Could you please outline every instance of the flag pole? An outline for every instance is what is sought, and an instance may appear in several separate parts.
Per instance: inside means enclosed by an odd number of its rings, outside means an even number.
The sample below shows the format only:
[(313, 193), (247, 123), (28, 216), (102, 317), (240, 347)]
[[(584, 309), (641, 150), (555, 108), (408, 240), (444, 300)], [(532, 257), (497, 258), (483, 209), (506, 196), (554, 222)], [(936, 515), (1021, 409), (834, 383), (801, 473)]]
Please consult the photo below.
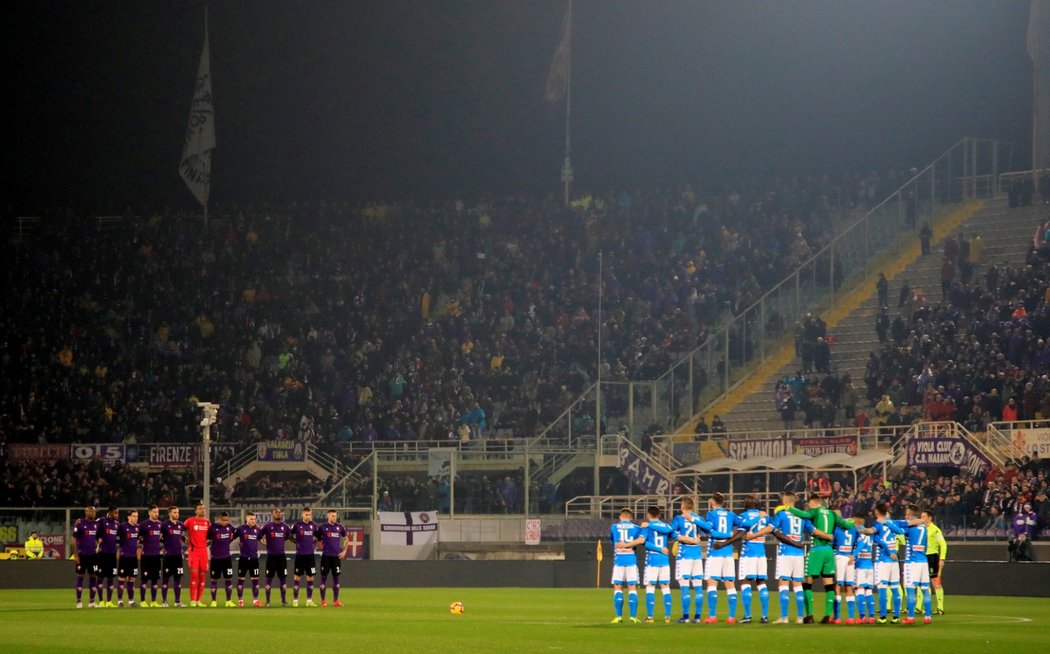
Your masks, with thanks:
[[(209, 225), (208, 202), (207, 197), (203, 203), (203, 220), (205, 229), (207, 229)], [(209, 41), (208, 8), (206, 4), (205, 9), (205, 43), (208, 45)], [(209, 75), (210, 73), (210, 53), (209, 55)], [(209, 185), (210, 183), (210, 165), (209, 167)], [(207, 502), (205, 502), (205, 503), (207, 507)]]
[(573, 179), (573, 171), (571, 161), (571, 104), (572, 82), (572, 46), (571, 42), (572, 32), (572, 11), (573, 1), (569, 0), (568, 41), (568, 48), (565, 101), (565, 136), (564, 149), (565, 157), (561, 173), (564, 188), (563, 195), (564, 206), (569, 207), (571, 195), (571, 186)]
[(597, 361), (595, 415), (595, 427), (596, 439), (593, 477), (594, 493), (596, 497), (600, 494), (600, 472), (601, 440), (602, 436), (601, 421), (602, 413), (601, 409), (602, 357), (602, 336), (603, 266), (603, 253), (600, 249), (598, 256), (598, 275), (597, 342)]

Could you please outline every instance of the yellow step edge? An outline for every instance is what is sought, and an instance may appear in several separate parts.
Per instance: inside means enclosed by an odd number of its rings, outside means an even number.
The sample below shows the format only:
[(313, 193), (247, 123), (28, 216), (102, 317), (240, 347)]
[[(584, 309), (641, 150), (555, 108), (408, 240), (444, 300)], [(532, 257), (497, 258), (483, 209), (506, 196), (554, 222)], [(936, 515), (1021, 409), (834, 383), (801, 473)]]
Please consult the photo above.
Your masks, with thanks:
[[(875, 262), (872, 275), (843, 297), (836, 299), (834, 308), (822, 314), (829, 328), (833, 327), (861, 306), (864, 301), (873, 294), (879, 272), (884, 273), (888, 280), (893, 280), (921, 257), (921, 247), (917, 236), (904, 246), (900, 255), (886, 255)], [(705, 411), (705, 415), (726, 415), (747, 397), (758, 391), (771, 376), (776, 374), (794, 358), (794, 342), (788, 342), (774, 355), (769, 358), (736, 388)], [(931, 242), (937, 243), (957, 230), (968, 219), (985, 206), (985, 202), (981, 200), (966, 203), (946, 214), (932, 225), (934, 233)], [(693, 435), (697, 421), (695, 417), (675, 432), (679, 435)]]

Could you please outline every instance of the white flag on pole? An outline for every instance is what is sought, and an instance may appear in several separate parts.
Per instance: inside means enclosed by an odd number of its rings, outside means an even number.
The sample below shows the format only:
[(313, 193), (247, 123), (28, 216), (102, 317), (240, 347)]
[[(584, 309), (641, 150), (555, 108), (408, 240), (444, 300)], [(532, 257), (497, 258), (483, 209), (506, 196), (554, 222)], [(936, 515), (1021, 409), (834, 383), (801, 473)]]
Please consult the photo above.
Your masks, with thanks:
[(546, 97), (552, 102), (559, 102), (566, 94), (570, 63), (571, 49), (571, 35), (572, 7), (570, 2), (563, 19), (561, 39), (554, 55), (547, 82)]
[(433, 511), (423, 512), (394, 512), (378, 511), (381, 537), (380, 541), (382, 545), (391, 545), (420, 547), (438, 544), (438, 523), (437, 512)]
[(178, 172), (200, 204), (207, 208), (210, 186), (211, 160), (212, 151), (215, 147), (215, 135), (214, 112), (210, 71), (209, 46), (206, 21), (206, 30), (204, 44), (195, 85), (188, 124), (184, 140), (184, 145)]

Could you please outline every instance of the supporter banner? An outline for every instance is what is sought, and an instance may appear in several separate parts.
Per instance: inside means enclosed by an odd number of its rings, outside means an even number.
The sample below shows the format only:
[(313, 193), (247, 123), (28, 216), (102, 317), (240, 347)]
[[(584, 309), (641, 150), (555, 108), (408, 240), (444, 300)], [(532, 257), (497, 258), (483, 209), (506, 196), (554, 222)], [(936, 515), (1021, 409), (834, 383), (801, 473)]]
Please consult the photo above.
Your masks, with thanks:
[[(181, 466), (188, 467), (194, 465), (197, 460), (198, 446), (186, 444), (152, 444), (147, 446), (140, 446), (139, 461), (145, 460), (150, 467), (177, 467)], [(148, 452), (144, 458), (142, 448), (148, 448)]]
[(990, 460), (963, 438), (945, 436), (938, 438), (914, 438), (909, 441), (907, 448), (907, 462), (908, 466), (929, 467), (954, 467), (974, 475), (983, 476), (991, 466)]
[(436, 511), (424, 512), (391, 512), (379, 511), (378, 515), (380, 526), (381, 544), (389, 546), (399, 546), (420, 547), (438, 544), (438, 520)]
[(346, 559), (361, 560), (366, 559), (367, 550), (364, 529), (359, 527), (347, 527), (347, 552)]
[(726, 444), (726, 457), (734, 459), (742, 459), (752, 457), (765, 457), (778, 458), (794, 454), (804, 454), (810, 456), (818, 456), (830, 453), (842, 453), (853, 455), (857, 454), (857, 438), (850, 436), (841, 436), (837, 437), (787, 438), (730, 440)]
[(1029, 455), (1038, 455), (1041, 459), (1050, 456), (1050, 429), (1044, 428), (1037, 429), (1013, 429), (1010, 433), (1015, 448)]
[(65, 557), (66, 545), (65, 535), (51, 535), (41, 534), (40, 537), (44, 545), (44, 553), (43, 558), (48, 559), (61, 559)]
[(257, 444), (257, 459), (260, 461), (298, 461), (300, 462), (305, 460), (305, 446), (303, 442), (290, 440), (273, 440), (261, 442)]
[(70, 445), (28, 444), (9, 444), (8, 449), (8, 459), (14, 461), (39, 461), (64, 460), (70, 458)]
[(670, 493), (671, 486), (670, 481), (657, 470), (644, 461), (628, 448), (624, 447), (620, 449), (619, 459), (621, 472), (626, 476), (645, 494), (666, 495)]
[(457, 449), (453, 448), (445, 448), (433, 447), (428, 449), (428, 477), (446, 478), (451, 476), (451, 461)]
[(525, 545), (539, 545), (541, 540), (541, 521), (538, 519), (529, 519), (525, 521)]
[(107, 465), (112, 465), (118, 463), (124, 463), (126, 460), (126, 449), (124, 445), (120, 444), (75, 444), (71, 446), (71, 458), (78, 461), (100, 461)]

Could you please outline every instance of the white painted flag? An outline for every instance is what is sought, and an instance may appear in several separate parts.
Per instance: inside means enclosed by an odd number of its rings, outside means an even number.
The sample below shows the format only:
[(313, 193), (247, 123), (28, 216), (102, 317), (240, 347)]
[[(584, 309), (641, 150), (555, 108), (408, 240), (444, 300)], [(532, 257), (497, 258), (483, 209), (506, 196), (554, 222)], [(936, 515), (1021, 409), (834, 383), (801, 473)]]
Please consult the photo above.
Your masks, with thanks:
[(381, 537), (380, 541), (382, 545), (407, 546), (419, 547), (438, 544), (438, 525), (437, 512), (433, 511), (425, 512), (392, 512), (378, 511)]
[(212, 151), (216, 146), (215, 137), (214, 112), (210, 71), (209, 46), (206, 21), (205, 39), (196, 80), (187, 129), (185, 134), (183, 150), (179, 168), (180, 175), (200, 204), (207, 208), (209, 195)]

